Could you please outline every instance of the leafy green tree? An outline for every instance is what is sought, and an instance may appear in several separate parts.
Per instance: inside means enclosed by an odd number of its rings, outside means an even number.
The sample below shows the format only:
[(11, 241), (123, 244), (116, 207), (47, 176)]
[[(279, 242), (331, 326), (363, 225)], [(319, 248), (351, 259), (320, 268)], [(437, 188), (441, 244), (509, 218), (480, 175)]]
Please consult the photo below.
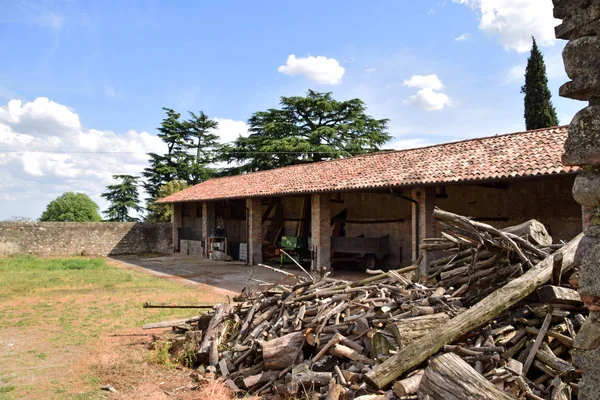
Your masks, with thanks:
[(230, 169), (228, 173), (242, 173), (270, 169), (293, 164), (321, 161), (376, 151), (392, 138), (387, 131), (388, 119), (376, 119), (366, 114), (365, 104), (358, 98), (340, 102), (333, 99), (331, 93), (321, 93), (309, 90), (306, 97), (281, 97), (281, 109), (271, 109), (253, 114), (249, 120), (250, 136), (240, 137), (231, 145), (225, 146), (223, 150), (223, 161), (238, 163), (238, 167)]
[(548, 82), (545, 64), (542, 53), (540, 52), (536, 43), (535, 38), (533, 38), (533, 43), (525, 74), (525, 84), (521, 89), (521, 93), (525, 93), (524, 104), (524, 114), (527, 130), (531, 130), (556, 126), (559, 124), (555, 109), (551, 101), (551, 94), (548, 88)]
[(98, 212), (99, 206), (84, 193), (66, 192), (48, 204), (46, 209), (42, 215), (40, 221), (75, 222), (100, 222), (102, 219)]
[(167, 146), (167, 154), (149, 153), (149, 165), (142, 174), (145, 179), (144, 187), (149, 196), (147, 200), (149, 209), (162, 185), (173, 180), (181, 180), (189, 184), (196, 184), (212, 177), (215, 171), (207, 165), (214, 161), (219, 148), (218, 137), (213, 131), (219, 124), (202, 112), (198, 114), (190, 112), (190, 119), (182, 120), (180, 114), (169, 108), (163, 108), (166, 114), (160, 125), (158, 135)]
[(120, 181), (118, 184), (107, 186), (107, 192), (100, 195), (111, 203), (107, 210), (102, 213), (111, 221), (120, 222), (134, 222), (140, 220), (129, 215), (130, 210), (139, 212), (143, 209), (139, 204), (139, 198), (137, 185), (138, 183), (138, 178), (131, 175), (113, 175), (113, 179)]
[[(150, 222), (167, 222), (171, 221), (171, 204), (157, 204), (154, 201), (149, 207), (149, 211), (146, 220)], [(189, 187), (185, 181), (179, 180), (173, 180), (161, 186), (158, 191), (155, 200), (168, 196)]]
[(195, 184), (206, 180), (215, 175), (214, 170), (208, 166), (218, 158), (218, 152), (220, 151), (219, 136), (213, 132), (218, 126), (218, 122), (209, 118), (202, 110), (198, 115), (190, 111), (190, 119), (185, 121), (187, 132), (187, 143), (186, 147), (191, 150), (195, 150), (195, 158), (191, 170), (190, 178), (188, 183)]

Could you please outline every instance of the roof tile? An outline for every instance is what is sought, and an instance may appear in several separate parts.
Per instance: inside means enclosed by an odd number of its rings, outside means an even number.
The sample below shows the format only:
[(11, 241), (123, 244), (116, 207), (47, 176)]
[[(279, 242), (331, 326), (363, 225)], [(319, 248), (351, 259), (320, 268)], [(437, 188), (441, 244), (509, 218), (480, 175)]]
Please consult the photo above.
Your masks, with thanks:
[(364, 189), (378, 187), (392, 187), (470, 181), (567, 173), (576, 171), (577, 167), (562, 166), (561, 157), (567, 135), (567, 126), (487, 137), (399, 151), (388, 151), (336, 160), (298, 165), (246, 174), (209, 180), (159, 200), (162, 203), (256, 197), (265, 196)]

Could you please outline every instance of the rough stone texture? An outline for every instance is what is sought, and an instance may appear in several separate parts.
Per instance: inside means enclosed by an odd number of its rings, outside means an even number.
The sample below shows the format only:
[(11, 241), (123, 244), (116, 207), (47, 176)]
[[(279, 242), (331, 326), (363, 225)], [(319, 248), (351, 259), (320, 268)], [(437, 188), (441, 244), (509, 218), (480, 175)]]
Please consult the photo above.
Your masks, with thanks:
[(262, 210), (262, 202), (260, 198), (247, 199), (246, 207), (248, 208), (249, 238), (249, 264), (255, 265), (262, 262), (263, 225), (262, 220), (263, 211)]
[(600, 105), (591, 105), (577, 113), (569, 125), (569, 135), (565, 143), (565, 153), (562, 159), (564, 164), (569, 165), (587, 165), (600, 164)]
[(1, 222), (0, 227), (0, 256), (27, 254), (42, 256), (61, 256), (80, 255), (99, 256), (148, 253), (152, 252), (163, 253), (171, 253), (173, 249), (172, 240), (172, 223), (129, 223), (107, 222), (85, 223), (55, 222), (21, 223)]
[(562, 158), (564, 164), (587, 166), (585, 173), (578, 178), (573, 190), (574, 198), (583, 204), (584, 235), (577, 252), (582, 254), (579, 291), (586, 307), (593, 311), (575, 339), (574, 363), (583, 370), (583, 377), (579, 399), (600, 399), (600, 325), (597, 320), (598, 315), (595, 311), (600, 310), (600, 241), (596, 227), (600, 225), (600, 195), (600, 38), (600, 0), (553, 0), (555, 16), (564, 20), (556, 29), (556, 36), (570, 41), (563, 52), (563, 58), (568, 76), (572, 79), (561, 87), (559, 92), (561, 96), (590, 102), (590, 106), (580, 111), (573, 119), (568, 130), (569, 135), (565, 144), (565, 153)]
[(314, 257), (313, 262), (313, 269), (319, 270), (323, 268), (328, 269), (331, 267), (331, 230), (330, 219), (331, 219), (329, 194), (314, 194), (311, 198), (311, 240)]
[(575, 180), (573, 188), (573, 195), (575, 200), (580, 204), (587, 207), (596, 207), (600, 206), (600, 175), (595, 172), (588, 172), (586, 171), (579, 174)]
[(597, 346), (600, 341), (600, 321), (598, 320), (599, 312), (592, 312), (584, 324), (579, 333), (575, 338), (573, 356), (578, 366), (586, 372), (583, 377), (580, 387), (580, 393), (579, 398), (588, 400), (597, 399), (600, 392), (600, 381), (598, 378), (600, 375), (600, 347)]

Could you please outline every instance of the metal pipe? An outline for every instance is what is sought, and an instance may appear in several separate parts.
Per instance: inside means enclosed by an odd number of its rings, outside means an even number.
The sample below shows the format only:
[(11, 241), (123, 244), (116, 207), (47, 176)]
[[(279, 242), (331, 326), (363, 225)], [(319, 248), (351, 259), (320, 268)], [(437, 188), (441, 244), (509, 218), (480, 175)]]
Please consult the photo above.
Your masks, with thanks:
[(187, 309), (208, 308), (212, 308), (218, 303), (209, 303), (193, 305), (168, 305), (152, 304), (148, 302), (147, 302), (143, 304), (143, 308), (157, 308), (180, 309)]
[(416, 254), (416, 258), (418, 259), (420, 253), (419, 242), (420, 242), (419, 238), (420, 230), (419, 223), (420, 207), (418, 201), (409, 197), (396, 193), (393, 188), (390, 188), (390, 193), (394, 196), (408, 201), (415, 204), (416, 210), (416, 215), (417, 213), (415, 224), (415, 232)]

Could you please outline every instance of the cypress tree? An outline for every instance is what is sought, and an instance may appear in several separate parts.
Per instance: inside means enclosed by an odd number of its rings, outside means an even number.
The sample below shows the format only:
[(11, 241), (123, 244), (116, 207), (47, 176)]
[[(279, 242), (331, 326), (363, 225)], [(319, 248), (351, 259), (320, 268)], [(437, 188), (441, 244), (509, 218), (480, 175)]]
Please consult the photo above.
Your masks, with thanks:
[(525, 84), (521, 89), (521, 93), (525, 93), (524, 104), (524, 114), (527, 130), (545, 128), (555, 126), (559, 124), (555, 109), (551, 101), (551, 94), (548, 88), (548, 82), (545, 65), (542, 53), (540, 52), (536, 43), (535, 38), (533, 38), (533, 43), (525, 74)]

